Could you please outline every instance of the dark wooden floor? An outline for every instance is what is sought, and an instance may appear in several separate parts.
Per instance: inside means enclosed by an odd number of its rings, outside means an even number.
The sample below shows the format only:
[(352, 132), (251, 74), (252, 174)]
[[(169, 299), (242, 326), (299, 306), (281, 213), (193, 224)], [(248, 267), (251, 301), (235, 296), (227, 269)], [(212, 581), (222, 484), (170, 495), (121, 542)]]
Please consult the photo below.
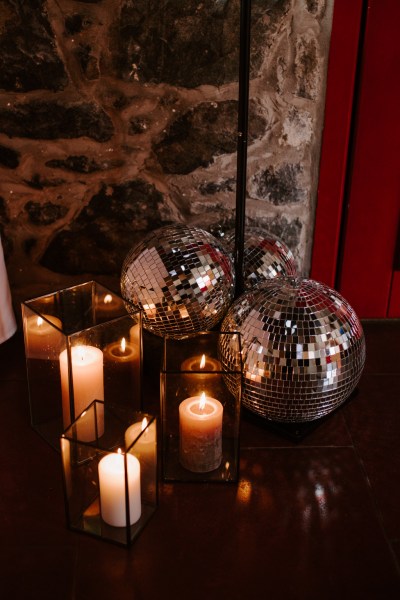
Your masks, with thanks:
[[(263, 427), (243, 419), (241, 442), (241, 476), (239, 484), (160, 484), (160, 502), (158, 510), (134, 545), (129, 550), (66, 529), (59, 455), (39, 437), (29, 424), (29, 406), (22, 337), (20, 333), (0, 346), (0, 598), (16, 600), (87, 600), (229, 599), (260, 600), (400, 599), (400, 321), (366, 321), (367, 363), (356, 396), (299, 443), (290, 442)], [(151, 381), (155, 391), (159, 382)]]

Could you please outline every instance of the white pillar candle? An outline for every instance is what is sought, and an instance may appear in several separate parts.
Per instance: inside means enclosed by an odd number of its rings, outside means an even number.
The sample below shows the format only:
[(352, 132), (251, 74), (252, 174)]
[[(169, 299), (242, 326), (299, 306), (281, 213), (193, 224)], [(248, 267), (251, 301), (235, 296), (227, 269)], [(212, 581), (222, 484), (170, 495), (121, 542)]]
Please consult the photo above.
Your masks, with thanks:
[(26, 349), (26, 357), (32, 359), (50, 359), (54, 353), (60, 346), (62, 335), (62, 325), (61, 320), (56, 317), (45, 314), (43, 316), (31, 315), (24, 321)]
[(122, 527), (127, 525), (126, 515), (125, 458), (126, 457), (127, 476), (129, 505), (129, 525), (132, 525), (140, 519), (141, 512), (140, 469), (140, 464), (137, 458), (129, 454), (124, 455), (120, 453), (115, 453), (109, 454), (100, 460), (98, 467), (99, 478), (100, 500), (101, 515), (103, 520), (109, 525), (117, 527)]
[(218, 468), (222, 459), (222, 429), (223, 407), (219, 401), (204, 394), (200, 396), (195, 396), (188, 398), (181, 403), (179, 407), (180, 439), (180, 462), (184, 467), (193, 472), (208, 472)]
[[(71, 361), (75, 419), (95, 400), (104, 401), (103, 352), (98, 348), (92, 346), (80, 345), (71, 348)], [(67, 349), (60, 353), (60, 364), (62, 395), (63, 419), (65, 429), (71, 424), (70, 404), (70, 398), (68, 360)], [(94, 422), (90, 420), (84, 415), (80, 424), (79, 437), (82, 441), (92, 441), (96, 438)], [(97, 406), (98, 416), (97, 420), (98, 436), (101, 436), (104, 432), (104, 415), (101, 411), (101, 407)]]

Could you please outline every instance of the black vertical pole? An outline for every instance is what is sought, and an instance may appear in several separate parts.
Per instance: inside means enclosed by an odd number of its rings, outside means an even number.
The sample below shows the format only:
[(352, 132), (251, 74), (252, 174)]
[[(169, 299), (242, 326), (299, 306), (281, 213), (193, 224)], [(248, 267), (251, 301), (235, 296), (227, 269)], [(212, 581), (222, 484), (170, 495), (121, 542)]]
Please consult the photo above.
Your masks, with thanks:
[(243, 265), (244, 261), (244, 246), (246, 199), (247, 157), (248, 119), (250, 64), (250, 40), (251, 18), (251, 0), (241, 0), (240, 15), (239, 70), (239, 91), (238, 114), (237, 163), (236, 204), (235, 240), (234, 255), (234, 262), (236, 278), (235, 289), (235, 296), (236, 298), (242, 294), (244, 290)]

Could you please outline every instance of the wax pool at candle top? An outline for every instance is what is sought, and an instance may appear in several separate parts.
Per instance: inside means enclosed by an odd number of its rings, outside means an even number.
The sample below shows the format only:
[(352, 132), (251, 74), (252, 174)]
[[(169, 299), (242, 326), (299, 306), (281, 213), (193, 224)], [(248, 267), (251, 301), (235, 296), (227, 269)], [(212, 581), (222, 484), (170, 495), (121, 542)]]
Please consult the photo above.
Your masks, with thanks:
[(128, 359), (134, 357), (134, 350), (132, 345), (128, 342), (126, 342), (126, 338), (124, 336), (118, 344), (118, 342), (110, 345), (109, 348), (109, 354), (116, 358), (124, 358)]
[(205, 354), (201, 355), (190, 357), (186, 359), (182, 362), (181, 369), (183, 371), (193, 371), (202, 374), (202, 372), (215, 371), (219, 371), (221, 368), (220, 362), (214, 358), (208, 357)]
[(137, 363), (139, 360), (139, 346), (127, 341), (125, 337), (122, 337), (120, 341), (109, 344), (105, 349), (105, 354), (106, 358), (112, 361), (119, 362), (133, 362)]
[(209, 403), (206, 403), (203, 408), (200, 403), (196, 399), (189, 407), (190, 412), (194, 414), (194, 415), (203, 416), (207, 416), (215, 413), (216, 411), (215, 407)]

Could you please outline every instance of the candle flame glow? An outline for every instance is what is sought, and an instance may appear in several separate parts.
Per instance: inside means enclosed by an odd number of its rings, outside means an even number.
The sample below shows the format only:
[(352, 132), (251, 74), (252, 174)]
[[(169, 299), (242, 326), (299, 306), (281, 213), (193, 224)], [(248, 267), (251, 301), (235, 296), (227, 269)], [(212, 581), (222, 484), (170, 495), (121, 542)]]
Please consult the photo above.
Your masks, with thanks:
[(85, 356), (85, 350), (84, 346), (79, 346), (78, 345), (77, 350), (78, 360), (79, 358), (82, 362), (84, 360)]
[(126, 340), (124, 336), (121, 341), (120, 348), (121, 348), (121, 352), (123, 352), (124, 353), (126, 349)]
[(120, 456), (122, 453), (121, 447), (120, 449), (119, 447), (117, 451)]
[(42, 326), (43, 322), (43, 319), (40, 317), (38, 317), (37, 320), (37, 325), (38, 327)]
[(202, 392), (199, 403), (199, 410), (204, 410), (206, 402), (206, 399), (205, 392)]
[(106, 294), (104, 298), (104, 304), (108, 304), (112, 302), (113, 299), (111, 294)]
[(205, 353), (204, 355), (203, 353), (200, 363), (200, 369), (204, 369), (206, 361)]
[(144, 417), (142, 421), (141, 428), (141, 429), (143, 432), (146, 428), (148, 424), (148, 421), (146, 417)]

